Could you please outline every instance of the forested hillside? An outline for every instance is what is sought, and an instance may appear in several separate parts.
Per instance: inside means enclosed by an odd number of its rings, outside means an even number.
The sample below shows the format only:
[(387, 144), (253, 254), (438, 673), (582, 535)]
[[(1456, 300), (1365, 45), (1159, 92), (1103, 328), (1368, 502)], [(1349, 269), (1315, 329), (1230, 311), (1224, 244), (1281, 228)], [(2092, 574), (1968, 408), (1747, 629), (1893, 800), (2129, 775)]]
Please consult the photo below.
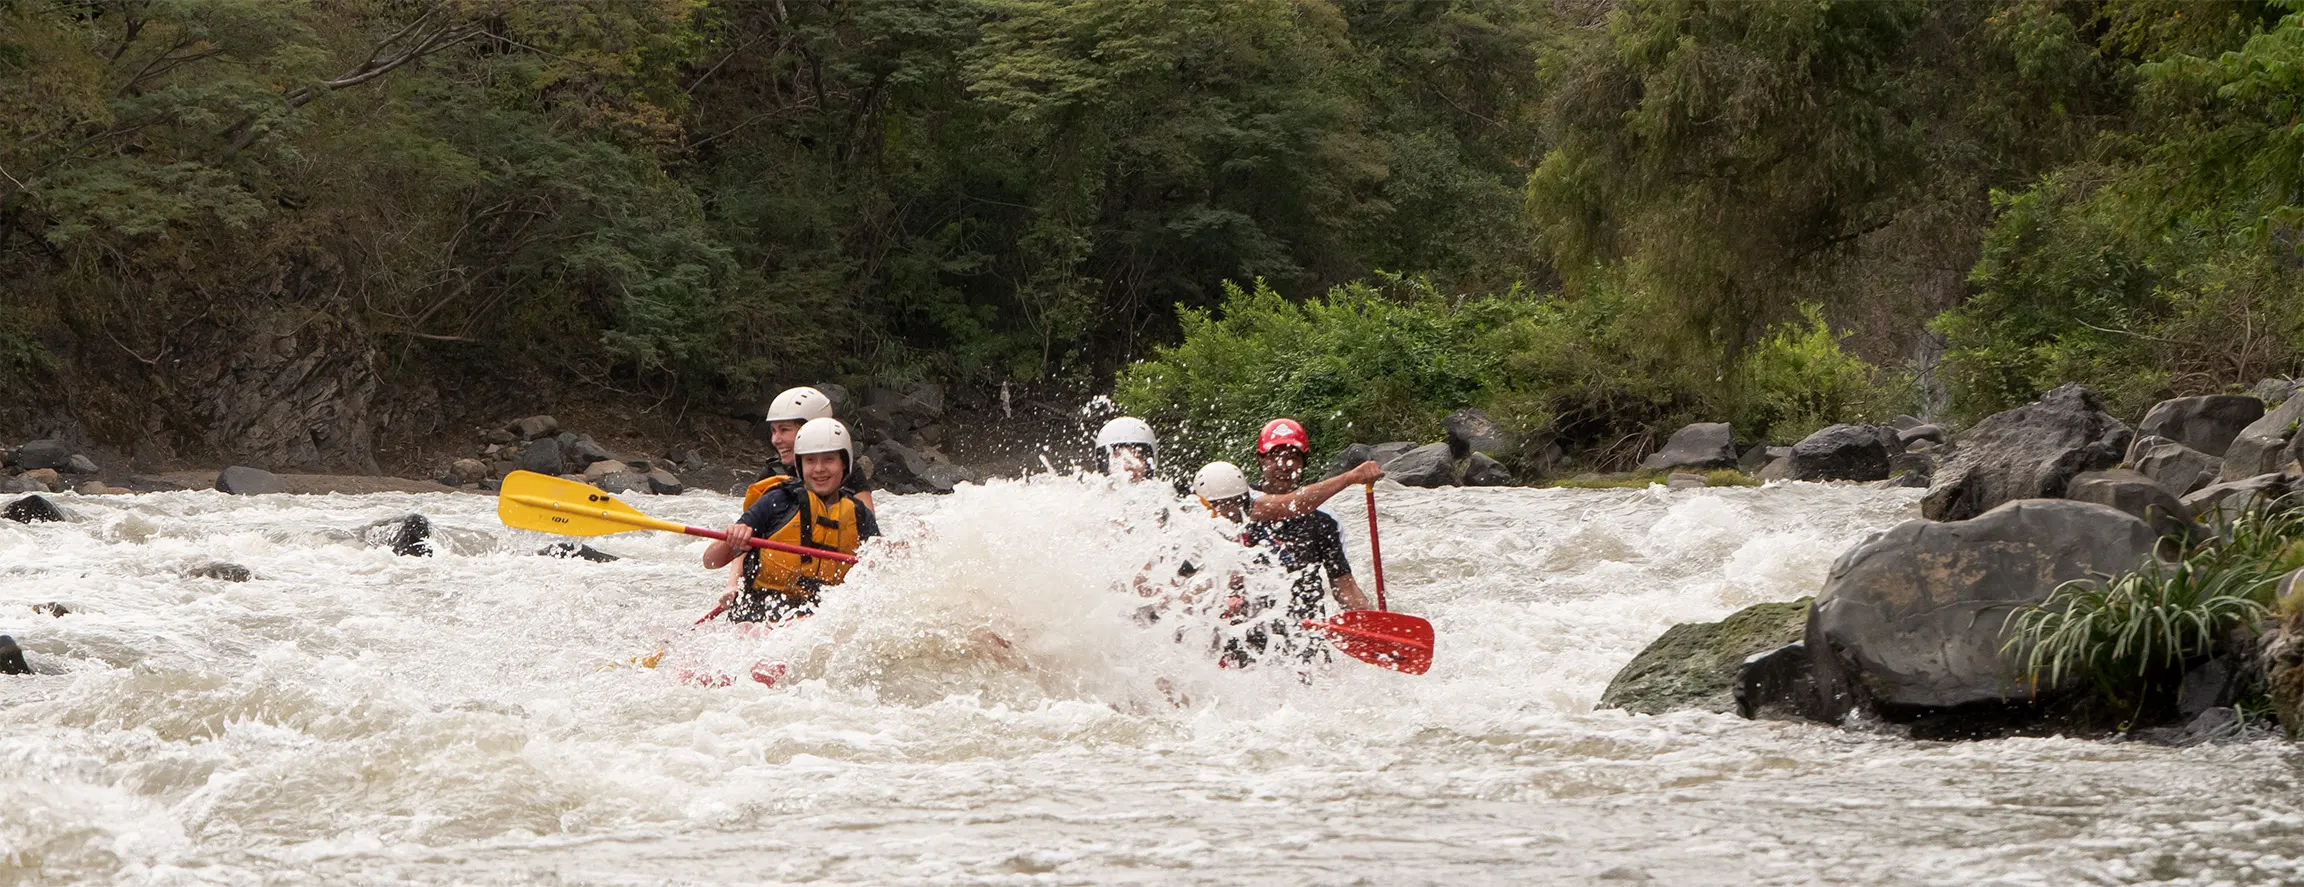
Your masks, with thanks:
[[(552, 2), (0, 0), (0, 426), (188, 458), (225, 454), (285, 467), (371, 467), (378, 440), (421, 436), (533, 402), (621, 392), (720, 410), (796, 381), (937, 382), (1087, 393), (1120, 384), (1125, 402), (1185, 419), (1188, 392), (1249, 384), (1294, 396), (1226, 402), (1309, 414), (1371, 439), (1424, 434), (1448, 408), (1478, 404), (1589, 459), (1622, 459), (1665, 422), (1728, 415), (1769, 436), (1876, 409), (1986, 413), (2071, 379), (2125, 405), (2297, 371), (2304, 331), (2296, 237), (2304, 172), (2304, 28), (2286, 4), (2187, 2), (1658, 2), (1451, 0)], [(1393, 318), (1338, 346), (1393, 358), (1351, 360), (1235, 330), (1225, 350), (1183, 336), (1313, 299), (1311, 310)], [(1221, 351), (1297, 354), (1288, 366), (1223, 364)]]

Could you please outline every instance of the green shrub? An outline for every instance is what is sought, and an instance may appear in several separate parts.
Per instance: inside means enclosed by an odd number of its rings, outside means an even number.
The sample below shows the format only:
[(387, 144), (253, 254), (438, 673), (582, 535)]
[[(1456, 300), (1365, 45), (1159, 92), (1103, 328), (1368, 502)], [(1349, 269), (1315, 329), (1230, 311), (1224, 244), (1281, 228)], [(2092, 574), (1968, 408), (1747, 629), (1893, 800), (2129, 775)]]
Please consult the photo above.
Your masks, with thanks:
[(1896, 396), (1887, 374), (1841, 347), (1846, 335), (1834, 332), (1823, 318), (1821, 305), (1812, 303), (1802, 306), (1803, 323), (1781, 325), (1745, 358), (1743, 398), (1733, 420), (1738, 432), (1757, 440), (1794, 441), (1827, 426), (1847, 422), (1885, 419)]

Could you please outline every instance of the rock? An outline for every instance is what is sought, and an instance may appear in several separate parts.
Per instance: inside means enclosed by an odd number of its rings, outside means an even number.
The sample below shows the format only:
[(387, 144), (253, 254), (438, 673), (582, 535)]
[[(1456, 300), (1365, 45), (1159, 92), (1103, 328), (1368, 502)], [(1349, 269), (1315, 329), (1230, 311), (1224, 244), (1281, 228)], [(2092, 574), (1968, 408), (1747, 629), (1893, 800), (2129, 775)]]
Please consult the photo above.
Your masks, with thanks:
[(866, 406), (856, 411), (850, 427), (852, 434), (859, 443), (877, 443), (885, 441), (899, 440), (908, 436), (913, 426), (909, 418), (894, 412), (885, 406), (875, 404)]
[(76, 453), (71, 455), (63, 469), (66, 473), (82, 475), (92, 475), (100, 472), (100, 467), (85, 455)]
[(1699, 489), (1708, 487), (1708, 483), (1704, 475), (1687, 472), (1673, 472), (1668, 475), (1665, 485), (1670, 490)]
[(490, 465), (477, 459), (464, 458), (455, 460), (450, 467), (449, 473), (457, 485), (473, 484), (490, 477)]
[(47, 602), (32, 605), (31, 610), (38, 615), (45, 615), (55, 618), (60, 618), (73, 612), (60, 602)]
[(2116, 467), (2133, 435), (2125, 425), (2102, 411), (2090, 391), (2073, 383), (2050, 391), (2036, 402), (1988, 417), (1962, 436), (1958, 449), (1942, 463), (1922, 504), (1922, 515), (1930, 520), (1953, 521), (1975, 517), (2006, 502), (2021, 499), (2062, 497), (2071, 478), (2082, 472)]
[(1370, 459), (1377, 462), (1379, 467), (1386, 468), (1396, 459), (1418, 448), (1419, 445), (1413, 442), (1398, 441), (1375, 444), (1370, 449)]
[(185, 575), (190, 578), (201, 578), (232, 582), (246, 582), (254, 578), (250, 569), (242, 565), (225, 562), (210, 562), (187, 570)]
[(676, 475), (662, 468), (655, 468), (645, 473), (651, 492), (657, 495), (680, 495), (685, 491), (685, 487)]
[(1883, 480), (1889, 477), (1889, 450), (1876, 426), (1843, 424), (1828, 427), (1814, 433), (1793, 446), (1789, 469), (1790, 479), (1808, 481), (1846, 480), (1851, 481)]
[(1894, 489), (1923, 489), (1929, 486), (1931, 482), (1929, 475), (1918, 471), (1907, 470), (1890, 479), (1878, 483), (1881, 488)]
[(37, 489), (26, 490), (30, 492), (48, 492), (59, 491), (62, 487), (61, 477), (55, 469), (44, 468), (25, 471), (17, 477), (25, 485), (36, 485)]
[(1814, 686), (1813, 659), (1803, 642), (1795, 642), (1747, 657), (1737, 668), (1731, 682), (1731, 693), (1737, 714), (1748, 719), (1787, 720), (1828, 720), (1827, 715), (1817, 709), (1820, 697)]
[(2008, 502), (1976, 518), (1952, 522), (1908, 521), (1855, 547), (1837, 559), (1811, 612), (1802, 640), (1812, 653), (1819, 712), (1832, 722), (1861, 707), (1894, 721), (1970, 704), (2033, 701), (2037, 687), (2020, 676), (2022, 650), (2003, 655), (2003, 624), (2017, 608), (2041, 602), (2063, 581), (2128, 571), (2153, 551), (2159, 537), (2141, 520), (2103, 505), (2063, 500), (2026, 499)]
[(561, 541), (552, 543), (537, 551), (536, 555), (559, 558), (578, 558), (593, 562), (603, 563), (617, 561), (618, 557), (572, 541)]
[(2212, 456), (2222, 457), (2231, 443), (2242, 431), (2265, 414), (2264, 402), (2259, 398), (2243, 395), (2209, 395), (2165, 400), (2150, 408), (2138, 425), (2137, 433), (2169, 439)]
[(931, 459), (926, 469), (919, 474), (919, 485), (928, 492), (942, 494), (949, 493), (962, 483), (976, 482), (979, 478), (975, 473), (939, 457)]
[(1924, 478), (1932, 476), (1937, 466), (1937, 459), (1930, 452), (1907, 452), (1893, 455), (1889, 461), (1889, 469), (1892, 476), (1898, 477), (1909, 474), (1917, 474)]
[(631, 467), (620, 461), (612, 460), (593, 461), (580, 472), (587, 482), (595, 483), (610, 474), (631, 472), (636, 474)]
[(1906, 446), (1905, 450), (1906, 454), (1937, 453), (1945, 451), (1948, 447), (1924, 440), (1918, 440)]
[(2304, 397), (2286, 397), (2282, 403), (2242, 429), (2225, 453), (2225, 463), (2219, 475), (2219, 481), (2231, 481), (2282, 470), (2287, 460), (2286, 451), (2304, 420)]
[(1890, 420), (1889, 426), (1901, 432), (1927, 424), (1924, 420), (1908, 415), (1899, 415)]
[(2246, 684), (2245, 671), (2229, 656), (2216, 656), (2189, 669), (2184, 675), (2179, 685), (2177, 707), (2179, 716), (2187, 720), (2193, 719), (2212, 708), (2229, 707), (2239, 701)]
[(517, 461), (518, 469), (557, 477), (566, 470), (565, 462), (559, 442), (553, 438), (540, 438), (532, 441), (521, 450)]
[(531, 441), (555, 435), (559, 429), (556, 419), (548, 415), (536, 415), (514, 421), (506, 429), (523, 441)]
[(687, 449), (682, 452), (677, 459), (673, 460), (680, 471), (693, 472), (702, 471), (706, 464), (704, 458), (697, 449)]
[(1520, 451), (1521, 443), (1519, 436), (1506, 431), (1482, 410), (1475, 408), (1463, 408), (1452, 412), (1442, 420), (1452, 452), (1458, 458), (1465, 458), (1474, 453), (1483, 453), (1492, 456), (1510, 456)]
[(1949, 433), (1943, 426), (1934, 424), (1925, 424), (1900, 430), (1897, 438), (1900, 450), (1909, 450), (1912, 444), (1923, 441), (1939, 445), (1945, 444)]
[(1806, 598), (1794, 602), (1764, 603), (1745, 608), (1718, 622), (1673, 625), (1617, 672), (1602, 695), (1598, 706), (1651, 715), (1693, 709), (1724, 713), (1736, 710), (1731, 684), (1741, 664), (1750, 657), (1800, 639), (1809, 602)]
[(129, 477), (127, 487), (132, 492), (141, 493), (172, 492), (185, 491), (186, 487), (163, 479), (140, 475)]
[(36, 481), (18, 476), (10, 476), (0, 475), (0, 494), (29, 493), (49, 492), (44, 485)]
[(2289, 573), (2280, 580), (2275, 589), (2274, 627), (2265, 638), (2261, 662), (2264, 670), (2267, 692), (2278, 719), (2292, 740), (2304, 732), (2304, 568)]
[(942, 386), (931, 383), (916, 383), (907, 387), (895, 404), (898, 409), (925, 423), (943, 416), (946, 408), (945, 392)]
[(1764, 483), (1783, 481), (1790, 479), (1791, 461), (1788, 457), (1773, 459), (1753, 476)]
[(1643, 459), (1640, 464), (1643, 469), (1660, 470), (1685, 467), (1703, 469), (1736, 467), (1738, 460), (1732, 437), (1732, 426), (1728, 423), (1694, 423), (1681, 428), (1672, 435), (1663, 448)]
[(1384, 467), (1387, 477), (1406, 486), (1433, 488), (1455, 484), (1457, 480), (1456, 467), (1448, 445), (1444, 442), (1424, 445), (1397, 457)]
[(595, 441), (587, 434), (574, 435), (572, 440), (563, 443), (563, 455), (569, 467), (590, 473), (588, 467), (603, 461), (621, 461), (619, 457)]
[(1501, 463), (1482, 452), (1474, 451), (1466, 460), (1463, 483), (1467, 486), (1507, 486), (1512, 484), (1514, 479), (1510, 471)]
[(478, 435), (481, 442), (488, 447), (498, 447), (516, 444), (523, 439), (516, 434), (503, 428), (484, 428), (479, 430)]
[(36, 494), (22, 497), (10, 503), (4, 510), (0, 510), (0, 517), (23, 524), (46, 522), (65, 522), (67, 518), (60, 508), (45, 497)]
[(2299, 390), (2304, 390), (2304, 381), (2284, 378), (2271, 378), (2262, 380), (2252, 387), (2248, 393), (2264, 402), (2268, 408), (2283, 405), (2290, 395)]
[(0, 674), (27, 675), (32, 672), (19, 645), (10, 635), (0, 635)]
[(876, 486), (894, 493), (920, 492), (924, 474), (929, 473), (931, 461), (927, 455), (895, 441), (883, 441), (868, 448), (867, 453), (874, 466), (873, 482)]
[(281, 493), (285, 490), (284, 480), (265, 470), (244, 466), (231, 466), (221, 471), (215, 483), (215, 488), (224, 493), (236, 495), (261, 495)]
[(2179, 497), (2191, 494), (2216, 482), (2223, 465), (2222, 460), (2165, 438), (2146, 437), (2132, 448), (2130, 462), (2136, 471), (2151, 479)]
[(652, 490), (647, 476), (636, 472), (620, 471), (601, 476), (593, 484), (612, 494), (631, 493), (648, 494)]
[(1329, 476), (1339, 475), (1363, 463), (1372, 459), (1373, 449), (1369, 444), (1352, 443), (1339, 452), (1334, 468)]
[(75, 451), (69, 446), (55, 439), (41, 439), (26, 443), (15, 451), (15, 463), (24, 470), (50, 469), (66, 469)]
[(494, 478), (501, 478), (516, 470), (520, 470), (520, 463), (516, 461), (502, 460), (489, 463), (489, 477)]
[(1744, 450), (1739, 456), (1736, 468), (1744, 473), (1749, 474), (1755, 474), (1773, 459), (1769, 452), (1770, 448), (1762, 445), (1754, 445)]
[(135, 492), (128, 489), (112, 486), (99, 481), (91, 480), (74, 487), (73, 491), (80, 495), (92, 496), (103, 495), (121, 495)]
[(387, 547), (397, 556), (430, 556), (438, 549), (432, 539), (433, 531), (428, 518), (421, 514), (412, 513), (404, 516), (377, 521), (361, 528), (360, 537), (369, 544)]
[(2279, 473), (2267, 473), (2250, 478), (2212, 485), (2180, 498), (2197, 521), (2222, 521), (2228, 523), (2240, 517), (2250, 508), (2276, 500), (2291, 493), (2292, 485), (2288, 477)]
[(2189, 538), (2193, 524), (2193, 512), (2172, 493), (2136, 470), (2114, 469), (2105, 471), (2085, 472), (2074, 477), (2067, 487), (2067, 498), (2074, 501), (2089, 502), (2114, 508), (2143, 520), (2161, 537)]

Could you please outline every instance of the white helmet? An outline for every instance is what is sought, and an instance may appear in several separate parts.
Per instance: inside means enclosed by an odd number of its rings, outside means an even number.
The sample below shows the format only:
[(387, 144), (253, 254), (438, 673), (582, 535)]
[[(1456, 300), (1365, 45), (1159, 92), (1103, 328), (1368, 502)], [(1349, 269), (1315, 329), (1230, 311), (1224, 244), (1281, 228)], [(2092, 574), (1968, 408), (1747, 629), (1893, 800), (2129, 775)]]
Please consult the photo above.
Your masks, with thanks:
[(769, 405), (766, 422), (790, 421), (808, 421), (831, 418), (833, 414), (832, 402), (826, 395), (814, 387), (803, 386), (788, 389), (776, 396)]
[(854, 464), (855, 455), (850, 433), (843, 423), (828, 416), (809, 420), (797, 432), (794, 442), (795, 458), (815, 453), (840, 452), (844, 454), (850, 465)]
[(1096, 435), (1095, 444), (1099, 450), (1108, 450), (1114, 446), (1128, 444), (1139, 445), (1156, 450), (1157, 436), (1145, 420), (1133, 417), (1123, 416), (1107, 421)]
[(1204, 500), (1214, 502), (1246, 495), (1251, 491), (1241, 470), (1234, 464), (1224, 461), (1217, 461), (1204, 466), (1195, 476), (1192, 483), (1192, 492)]

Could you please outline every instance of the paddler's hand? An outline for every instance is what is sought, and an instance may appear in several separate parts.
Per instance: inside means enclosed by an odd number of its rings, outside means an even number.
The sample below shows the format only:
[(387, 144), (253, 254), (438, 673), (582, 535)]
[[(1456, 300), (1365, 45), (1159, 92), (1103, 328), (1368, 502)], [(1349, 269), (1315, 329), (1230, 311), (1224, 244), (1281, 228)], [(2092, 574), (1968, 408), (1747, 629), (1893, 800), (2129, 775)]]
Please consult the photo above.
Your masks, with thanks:
[(754, 535), (753, 528), (749, 525), (741, 522), (737, 522), (729, 525), (724, 531), (727, 537), (725, 541), (740, 555), (750, 547), (749, 542)]
[(1363, 462), (1346, 472), (1344, 476), (1352, 485), (1368, 484), (1381, 479), (1385, 476), (1385, 471), (1373, 460)]
[(724, 610), (735, 607), (741, 590), (732, 588), (722, 595), (718, 601), (718, 605), (720, 609)]

